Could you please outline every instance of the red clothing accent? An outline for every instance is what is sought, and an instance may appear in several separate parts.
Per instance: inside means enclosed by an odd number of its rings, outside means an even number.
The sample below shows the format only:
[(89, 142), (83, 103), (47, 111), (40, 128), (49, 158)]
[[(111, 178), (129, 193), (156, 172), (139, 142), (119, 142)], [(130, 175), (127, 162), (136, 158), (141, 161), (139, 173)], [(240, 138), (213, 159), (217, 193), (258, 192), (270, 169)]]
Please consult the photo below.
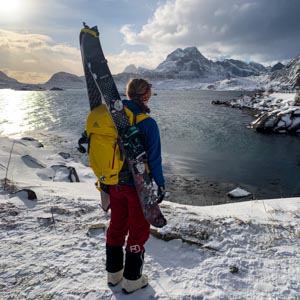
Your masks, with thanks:
[(148, 240), (150, 233), (150, 225), (144, 216), (141, 207), (136, 190), (135, 186), (119, 185), (110, 186), (110, 197), (111, 217), (110, 224), (107, 231), (107, 244), (111, 246), (124, 246), (127, 233), (129, 233), (127, 240), (126, 251), (131, 252), (139, 252), (144, 250), (144, 243)]

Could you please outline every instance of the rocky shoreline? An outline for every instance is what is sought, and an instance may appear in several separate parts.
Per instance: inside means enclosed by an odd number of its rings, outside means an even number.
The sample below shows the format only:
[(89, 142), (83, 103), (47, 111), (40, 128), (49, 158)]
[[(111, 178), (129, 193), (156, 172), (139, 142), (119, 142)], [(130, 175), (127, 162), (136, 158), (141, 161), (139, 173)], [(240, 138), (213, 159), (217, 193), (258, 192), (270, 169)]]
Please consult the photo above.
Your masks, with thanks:
[(300, 133), (300, 97), (299, 90), (295, 93), (256, 93), (252, 96), (242, 95), (238, 98), (227, 101), (222, 101), (218, 100), (212, 101), (212, 105), (224, 105), (233, 108), (241, 109), (245, 111), (256, 119), (247, 126), (259, 132), (268, 133), (285, 133), (299, 135)]

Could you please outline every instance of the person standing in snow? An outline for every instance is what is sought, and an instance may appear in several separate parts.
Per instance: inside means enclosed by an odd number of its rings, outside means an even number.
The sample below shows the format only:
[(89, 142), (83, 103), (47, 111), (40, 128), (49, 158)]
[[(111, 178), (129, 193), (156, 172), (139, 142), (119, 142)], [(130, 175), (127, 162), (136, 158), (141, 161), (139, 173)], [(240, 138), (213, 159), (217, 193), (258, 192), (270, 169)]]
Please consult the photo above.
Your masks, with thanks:
[[(148, 239), (150, 234), (150, 225), (145, 218), (141, 207), (132, 176), (127, 164), (125, 164), (119, 175), (119, 183), (109, 187), (111, 214), (111, 218), (106, 237), (106, 260), (107, 280), (109, 285), (117, 285), (123, 278), (122, 287), (124, 292), (129, 293), (148, 285), (148, 277), (142, 273), (145, 252), (144, 245)], [(161, 146), (159, 130), (156, 121), (150, 116), (137, 124), (146, 152), (151, 175), (158, 187), (158, 203), (162, 201), (165, 195), (164, 180), (162, 168)], [(143, 79), (136, 78), (130, 80), (127, 85), (126, 92), (128, 100), (123, 100), (123, 104), (136, 115), (141, 114), (149, 114), (150, 112), (148, 105), (151, 95), (151, 87), (153, 86)], [(125, 250), (125, 265), (124, 260), (123, 248), (127, 234), (128, 234)]]

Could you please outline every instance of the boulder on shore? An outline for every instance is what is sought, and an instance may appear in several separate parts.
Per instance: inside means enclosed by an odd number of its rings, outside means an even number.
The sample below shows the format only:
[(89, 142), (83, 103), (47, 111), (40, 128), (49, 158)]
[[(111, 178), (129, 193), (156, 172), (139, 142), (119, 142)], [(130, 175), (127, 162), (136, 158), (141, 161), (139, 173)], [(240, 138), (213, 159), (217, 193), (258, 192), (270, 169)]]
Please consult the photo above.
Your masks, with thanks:
[(250, 128), (254, 128), (259, 132), (269, 133), (273, 132), (278, 133), (285, 133), (300, 134), (300, 108), (295, 106), (286, 108), (285, 110), (280, 109), (269, 112), (262, 113), (257, 119), (250, 124)]

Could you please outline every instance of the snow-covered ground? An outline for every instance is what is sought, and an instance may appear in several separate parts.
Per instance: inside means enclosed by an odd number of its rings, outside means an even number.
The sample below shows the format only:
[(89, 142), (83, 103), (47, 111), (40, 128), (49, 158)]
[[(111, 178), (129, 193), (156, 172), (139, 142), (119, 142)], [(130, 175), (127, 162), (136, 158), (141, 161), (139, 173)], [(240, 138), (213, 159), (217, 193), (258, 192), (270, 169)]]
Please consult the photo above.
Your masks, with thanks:
[[(49, 147), (39, 148), (35, 141), (13, 140), (1, 136), (0, 141), (0, 178), (8, 177), (11, 181), (8, 186), (34, 190), (38, 200), (28, 200), (25, 191), (10, 195), (1, 188), (0, 199), (0, 299), (199, 299), (300, 299), (300, 198), (251, 201), (216, 206), (202, 207), (182, 205), (164, 201), (161, 206), (169, 224), (158, 231), (152, 227), (153, 234), (147, 243), (144, 271), (149, 277), (149, 286), (130, 295), (122, 295), (120, 284), (112, 289), (106, 285), (105, 258), (105, 233), (109, 220), (109, 215), (104, 213), (99, 206), (100, 200), (98, 192), (94, 187), (95, 179), (91, 170), (71, 157)], [(81, 182), (69, 182), (66, 170), (62, 166), (75, 167)]]

